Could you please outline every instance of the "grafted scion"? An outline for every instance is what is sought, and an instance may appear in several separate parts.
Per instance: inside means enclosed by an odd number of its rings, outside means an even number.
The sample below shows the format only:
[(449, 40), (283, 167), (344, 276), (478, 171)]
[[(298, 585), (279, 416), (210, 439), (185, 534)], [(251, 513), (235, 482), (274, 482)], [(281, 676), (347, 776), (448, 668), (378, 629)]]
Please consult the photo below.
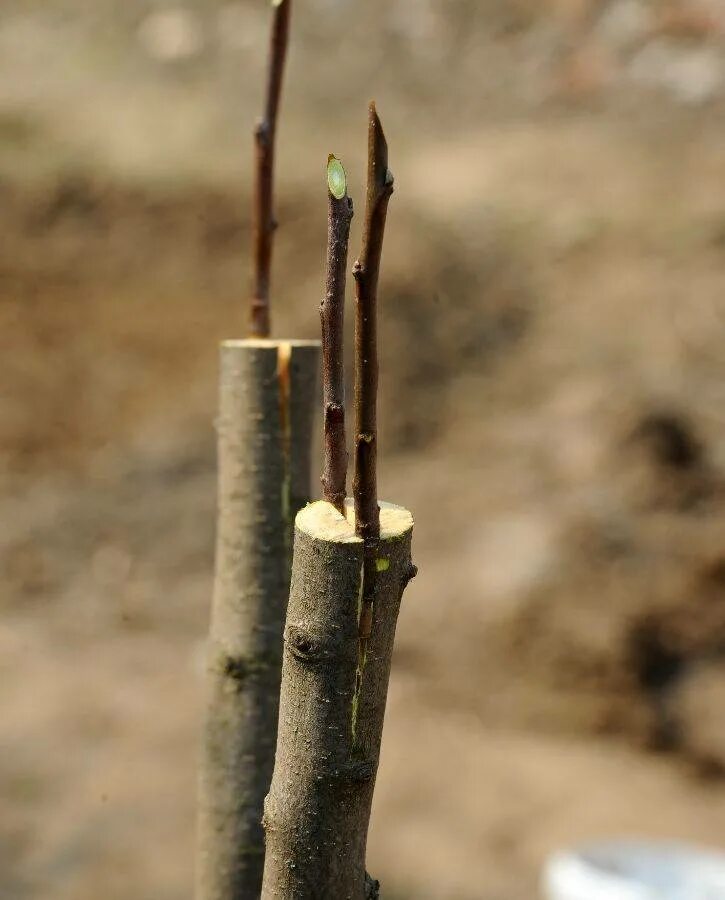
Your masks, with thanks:
[(350, 225), (353, 214), (352, 199), (348, 196), (345, 170), (337, 158), (330, 154), (328, 161), (327, 177), (328, 185), (328, 224), (326, 288), (320, 310), (322, 334), (324, 432), (324, 462), (322, 480), (323, 498), (329, 502), (343, 515), (346, 492), (346, 477), (348, 460), (345, 429), (345, 401), (343, 345), (346, 274)]

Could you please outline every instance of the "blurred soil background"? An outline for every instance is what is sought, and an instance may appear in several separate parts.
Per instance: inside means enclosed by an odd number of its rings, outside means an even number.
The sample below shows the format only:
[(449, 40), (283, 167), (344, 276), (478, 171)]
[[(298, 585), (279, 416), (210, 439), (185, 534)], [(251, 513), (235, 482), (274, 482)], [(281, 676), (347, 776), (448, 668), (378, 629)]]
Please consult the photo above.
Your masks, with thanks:
[[(676, 838), (725, 846), (725, 4), (720, 0), (297, 0), (280, 141), (279, 220), (274, 276), (275, 335), (316, 337), (325, 237), (324, 165), (331, 150), (346, 162), (358, 210), (351, 247), (359, 246), (367, 100), (376, 97), (387, 131), (395, 180), (382, 282), (382, 496), (414, 509), (419, 577), (407, 592), (399, 632), (370, 849), (370, 869), (383, 880), (387, 900), (531, 900), (546, 853), (579, 840), (618, 834)], [(0, 711), (0, 896), (5, 900), (180, 900), (191, 896), (197, 740), (200, 726), (202, 649), (208, 620), (214, 540), (216, 342), (245, 333), (248, 276), (251, 127), (261, 106), (269, 8), (265, 1), (3, 0), (0, 16)]]

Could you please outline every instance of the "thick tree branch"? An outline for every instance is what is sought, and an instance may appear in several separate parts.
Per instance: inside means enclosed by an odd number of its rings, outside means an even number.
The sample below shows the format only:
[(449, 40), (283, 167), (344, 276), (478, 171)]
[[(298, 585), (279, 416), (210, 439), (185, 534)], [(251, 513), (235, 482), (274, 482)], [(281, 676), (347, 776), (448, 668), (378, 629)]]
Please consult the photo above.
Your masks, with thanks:
[(344, 168), (334, 156), (328, 158), (328, 228), (326, 291), (321, 305), (324, 430), (324, 465), (322, 478), (323, 498), (334, 506), (344, 516), (348, 454), (346, 445), (345, 420), (344, 356), (343, 349), (345, 290), (350, 225), (353, 214), (353, 203), (348, 195)]
[(292, 519), (310, 499), (310, 446), (316, 408), (319, 344), (313, 341), (273, 342), (265, 340), (225, 341), (221, 348), (220, 401), (218, 421), (219, 483), (215, 579), (208, 647), (206, 711), (200, 762), (198, 851), (196, 900), (260, 900), (264, 850), (261, 816), (274, 765), (282, 655), (281, 640), (289, 589)]
[(375, 900), (379, 895), (378, 884), (365, 872), (365, 850), (382, 734), (395, 632), (402, 594), (411, 575), (412, 516), (406, 509), (382, 503), (380, 539), (377, 544), (380, 574), (375, 587), (375, 621), (368, 648), (364, 693), (356, 690), (358, 662), (358, 616), (354, 598), (360, 595), (364, 542), (354, 533), (350, 506), (345, 522), (324, 502), (309, 504), (296, 518), (292, 582), (286, 623), (278, 736), (273, 779), (265, 805), (266, 850), (262, 900)]
[(250, 336), (266, 338), (270, 336), (270, 316), (269, 297), (273, 236), (277, 224), (274, 218), (273, 202), (275, 146), (278, 113), (287, 51), (292, 0), (272, 0), (274, 12), (269, 54), (267, 90), (264, 116), (255, 129), (255, 176), (253, 210), (253, 279), (250, 318)]

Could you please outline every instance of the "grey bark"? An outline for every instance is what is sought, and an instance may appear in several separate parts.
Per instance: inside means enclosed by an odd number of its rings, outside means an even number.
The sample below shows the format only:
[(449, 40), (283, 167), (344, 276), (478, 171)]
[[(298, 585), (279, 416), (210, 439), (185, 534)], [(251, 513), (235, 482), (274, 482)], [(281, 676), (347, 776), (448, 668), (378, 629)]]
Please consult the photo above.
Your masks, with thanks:
[(218, 511), (215, 577), (208, 651), (206, 718), (201, 749), (196, 900), (259, 900), (264, 856), (262, 811), (274, 764), (285, 612), (289, 588), (292, 524), (296, 513), (310, 496), (310, 446), (317, 401), (319, 342), (247, 340), (223, 342), (220, 353), (220, 405), (218, 421)]
[(412, 518), (406, 510), (381, 503), (381, 529), (371, 631), (364, 659), (360, 657), (359, 624), (364, 543), (355, 534), (350, 500), (346, 520), (326, 501), (313, 504), (297, 514), (291, 589), (286, 625), (276, 762), (270, 792), (265, 803), (266, 853), (262, 900), (366, 900), (377, 895), (377, 885), (365, 872), (365, 856), (369, 819), (379, 755), (395, 631), (403, 590), (415, 571), (411, 561)]

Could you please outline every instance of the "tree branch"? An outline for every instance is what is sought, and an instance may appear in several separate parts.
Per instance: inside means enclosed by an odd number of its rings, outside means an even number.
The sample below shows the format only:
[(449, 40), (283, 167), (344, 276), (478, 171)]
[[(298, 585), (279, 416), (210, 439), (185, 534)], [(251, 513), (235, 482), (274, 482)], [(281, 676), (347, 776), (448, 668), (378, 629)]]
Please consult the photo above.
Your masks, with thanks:
[(205, 716), (200, 760), (197, 883), (195, 900), (259, 900), (264, 858), (264, 843), (261, 822), (264, 800), (274, 767), (282, 657), (281, 637), (285, 618), (290, 581), (292, 520), (310, 498), (310, 448), (316, 403), (319, 356), (317, 341), (272, 342), (252, 341), (225, 341), (221, 347), (219, 415), (217, 421), (219, 477), (215, 576), (207, 661)]
[(323, 498), (334, 506), (341, 514), (345, 514), (346, 479), (348, 459), (345, 430), (345, 404), (343, 339), (346, 274), (350, 225), (353, 214), (353, 203), (347, 192), (346, 175), (342, 165), (332, 154), (328, 159), (328, 229), (326, 291), (320, 308), (322, 333), (324, 435), (324, 465), (322, 478)]
[(379, 512), (377, 500), (377, 395), (378, 373), (377, 338), (377, 289), (388, 203), (393, 190), (393, 177), (388, 168), (388, 146), (373, 101), (369, 109), (367, 193), (361, 256), (353, 268), (356, 285), (355, 370), (355, 402), (356, 422), (354, 496), (357, 534), (365, 540), (376, 540), (379, 536)]
[(388, 168), (388, 147), (373, 101), (369, 108), (367, 191), (361, 255), (353, 270), (356, 287), (355, 353), (355, 411), (356, 415), (355, 466), (353, 489), (356, 533), (365, 543), (362, 602), (359, 624), (360, 638), (358, 680), (363, 678), (367, 642), (371, 634), (376, 576), (376, 545), (380, 535), (379, 510), (377, 499), (377, 398), (378, 376), (377, 331), (377, 290), (388, 203), (393, 191), (393, 177)]
[(365, 872), (365, 850), (382, 734), (396, 625), (402, 596), (411, 574), (412, 515), (407, 510), (384, 503), (381, 512), (381, 540), (377, 543), (381, 571), (375, 585), (375, 623), (368, 650), (364, 693), (356, 691), (358, 660), (358, 615), (353, 599), (360, 593), (364, 546), (348, 520), (342, 523), (328, 503), (320, 502), (308, 505), (296, 517), (292, 578), (285, 630), (278, 734), (274, 771), (264, 815), (266, 845), (262, 900), (375, 900), (379, 895), (378, 884)]
[(292, 0), (271, 0), (274, 8), (269, 54), (267, 89), (264, 118), (255, 127), (255, 179), (253, 209), (253, 279), (250, 318), (250, 336), (266, 338), (270, 333), (270, 319), (269, 296), (273, 235), (277, 224), (274, 218), (273, 200), (275, 145), (278, 113), (287, 51)]

